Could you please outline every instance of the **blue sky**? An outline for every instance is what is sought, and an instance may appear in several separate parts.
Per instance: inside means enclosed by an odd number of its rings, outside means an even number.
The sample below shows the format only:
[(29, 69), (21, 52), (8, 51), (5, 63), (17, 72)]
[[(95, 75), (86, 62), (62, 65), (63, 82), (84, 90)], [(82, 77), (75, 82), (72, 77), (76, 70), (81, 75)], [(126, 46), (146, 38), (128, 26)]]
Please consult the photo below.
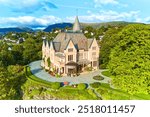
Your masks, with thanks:
[(57, 23), (68, 22), (72, 22), (74, 21), (74, 17), (78, 14), (80, 22), (98, 22), (119, 21), (140, 22), (146, 23), (150, 23), (150, 9), (149, 4), (150, 6), (150, 1), (148, 0), (0, 0), (0, 27), (8, 27), (25, 26), (34, 28), (38, 28), (45, 27), (51, 24)]

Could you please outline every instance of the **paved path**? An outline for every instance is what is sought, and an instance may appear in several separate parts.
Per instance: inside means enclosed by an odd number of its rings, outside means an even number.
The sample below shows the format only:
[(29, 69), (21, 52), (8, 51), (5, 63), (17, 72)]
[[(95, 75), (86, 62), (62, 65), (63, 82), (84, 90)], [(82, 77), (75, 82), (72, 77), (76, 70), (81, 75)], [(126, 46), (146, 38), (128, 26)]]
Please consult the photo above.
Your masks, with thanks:
[(111, 79), (109, 78), (104, 76), (104, 80), (100, 81), (94, 80), (93, 77), (94, 76), (101, 74), (101, 72), (104, 70), (100, 70), (94, 71), (84, 74), (74, 77), (70, 77), (66, 76), (66, 77), (57, 78), (52, 76), (43, 69), (42, 68), (40, 65), (41, 63), (41, 59), (40, 61), (36, 61), (29, 64), (30, 68), (31, 68), (31, 72), (36, 76), (37, 76), (37, 77), (50, 82), (66, 82), (64, 81), (70, 82), (70, 84), (86, 83), (89, 84), (94, 82), (98, 82), (109, 83), (107, 82)]

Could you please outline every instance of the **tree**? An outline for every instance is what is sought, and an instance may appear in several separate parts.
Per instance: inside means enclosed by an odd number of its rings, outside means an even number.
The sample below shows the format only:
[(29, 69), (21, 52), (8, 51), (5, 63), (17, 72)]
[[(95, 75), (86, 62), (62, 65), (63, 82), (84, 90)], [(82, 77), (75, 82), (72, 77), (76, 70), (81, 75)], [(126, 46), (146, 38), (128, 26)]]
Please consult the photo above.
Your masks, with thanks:
[(0, 95), (0, 99), (5, 99), (7, 95), (7, 91), (6, 87), (7, 79), (8, 79), (6, 69), (4, 69), (4, 68), (0, 66), (0, 90), (1, 88)]
[(50, 58), (51, 57), (47, 58), (48, 67), (50, 67), (51, 63)]
[(95, 37), (98, 41), (99, 40), (99, 36), (103, 36), (108, 29), (109, 28), (107, 28), (103, 26), (101, 26), (101, 27), (96, 29), (95, 32), (96, 32)]
[(129, 25), (122, 30), (117, 36), (118, 40), (120, 40), (111, 51), (109, 65), (108, 63), (108, 67), (113, 76), (113, 84), (117, 87), (122, 89), (132, 94), (139, 93), (141, 93), (150, 94), (150, 66), (150, 40), (150, 27), (145, 25), (139, 24), (135, 24), (133, 25)]
[(101, 46), (100, 53), (100, 67), (102, 68), (106, 68), (107, 65), (110, 59), (109, 57), (110, 55), (111, 50), (113, 49), (118, 42), (118, 41), (122, 39), (123, 38), (118, 38), (118, 35), (117, 34), (123, 29), (121, 28), (116, 28), (118, 29), (114, 28), (112, 28), (108, 30), (102, 40), (100, 46)]
[(22, 97), (21, 89), (21, 85), (26, 81), (26, 78), (24, 74), (24, 67), (17, 65), (16, 66), (12, 65), (10, 66), (9, 66), (6, 68), (5, 68), (2, 66), (0, 66), (0, 90), (1, 88), (0, 95), (0, 99), (21, 99)]
[(1, 47), (0, 52), (0, 61), (4, 63), (2, 64), (6, 66), (9, 65), (11, 65), (15, 63), (14, 57), (12, 53), (12, 51), (8, 50), (9, 46), (7, 44), (3, 44)]
[(24, 49), (22, 45), (14, 45), (12, 49), (12, 51), (15, 61), (15, 63), (19, 64), (23, 64), (23, 53)]
[(37, 46), (38, 48), (36, 41), (34, 40), (35, 39), (29, 38), (24, 42), (23, 46), (24, 44), (24, 48), (23, 55), (24, 63), (27, 64), (31, 62), (39, 59), (38, 54), (37, 54), (39, 50), (38, 50)]
[(93, 38), (95, 36), (90, 34), (93, 33), (95, 33), (95, 29), (93, 27), (89, 26), (88, 26), (86, 27), (85, 27), (84, 31), (88, 31), (89, 32), (84, 35), (88, 38)]

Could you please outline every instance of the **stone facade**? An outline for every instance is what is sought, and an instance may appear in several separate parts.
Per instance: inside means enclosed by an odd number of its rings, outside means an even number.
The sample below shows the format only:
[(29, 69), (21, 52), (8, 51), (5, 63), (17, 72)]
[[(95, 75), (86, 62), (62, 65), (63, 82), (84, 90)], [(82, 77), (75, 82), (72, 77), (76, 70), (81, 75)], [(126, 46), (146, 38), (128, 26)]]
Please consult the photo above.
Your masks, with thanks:
[(76, 17), (74, 25), (72, 31), (62, 32), (59, 33), (53, 41), (48, 41), (44, 40), (43, 42), (42, 51), (42, 61), (41, 65), (46, 69), (51, 70), (49, 71), (54, 71), (59, 74), (64, 75), (68, 75), (77, 73), (81, 73), (88, 69), (95, 70), (97, 70), (99, 67), (99, 47), (97, 42), (96, 39), (87, 39), (84, 35), (81, 30), (80, 25), (78, 18), (79, 17)]

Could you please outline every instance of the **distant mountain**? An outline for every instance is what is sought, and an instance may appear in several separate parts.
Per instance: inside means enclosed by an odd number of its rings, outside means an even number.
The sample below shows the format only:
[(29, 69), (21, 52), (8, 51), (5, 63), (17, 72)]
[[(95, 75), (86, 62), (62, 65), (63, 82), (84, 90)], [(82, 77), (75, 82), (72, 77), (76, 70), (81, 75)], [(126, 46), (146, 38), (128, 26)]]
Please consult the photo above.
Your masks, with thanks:
[[(135, 22), (130, 22), (118, 21), (114, 21), (114, 22), (98, 23), (81, 23), (81, 27), (84, 27), (82, 28), (89, 26), (93, 27), (94, 28), (99, 28), (103, 26), (107, 27), (107, 26), (111, 25), (109, 26), (124, 26), (130, 24), (135, 24)], [(4, 34), (10, 32), (33, 32), (40, 31), (39, 29), (35, 30), (32, 29), (27, 27), (11, 27), (9, 28), (0, 28), (0, 34)], [(48, 27), (43, 30), (43, 31), (48, 32), (50, 32), (54, 29), (58, 28), (63, 29), (67, 27), (72, 28), (73, 24), (71, 23), (56, 23), (58, 24), (53, 24), (48, 26)]]
[(71, 23), (59, 23), (51, 25), (50, 25), (42, 31), (49, 32), (50, 32), (54, 29), (58, 28), (63, 29), (67, 27), (69, 27), (69, 28), (73, 26), (73, 24)]
[(83, 27), (92, 26), (94, 28), (99, 28), (103, 26), (105, 27), (112, 26), (125, 26), (129, 24), (138, 24), (134, 22), (117, 21), (112, 21), (114, 22), (110, 22), (98, 23), (81, 23), (82, 28)]
[[(83, 28), (89, 26), (93, 27), (94, 28), (99, 28), (103, 26), (105, 27), (112, 26), (125, 26), (129, 24), (135, 24), (135, 22), (131, 22), (119, 21), (112, 21), (114, 22), (110, 22), (98, 23), (79, 23), (81, 24), (81, 28), (82, 26)], [(48, 32), (50, 32), (54, 29), (58, 28), (62, 29), (66, 27), (72, 28), (73, 24), (71, 23), (60, 23), (56, 24), (50, 25), (48, 27), (43, 30), (43, 31)]]
[(10, 32), (33, 32), (33, 30), (29, 28), (25, 27), (11, 27), (9, 28), (0, 28), (0, 33), (3, 34)]

